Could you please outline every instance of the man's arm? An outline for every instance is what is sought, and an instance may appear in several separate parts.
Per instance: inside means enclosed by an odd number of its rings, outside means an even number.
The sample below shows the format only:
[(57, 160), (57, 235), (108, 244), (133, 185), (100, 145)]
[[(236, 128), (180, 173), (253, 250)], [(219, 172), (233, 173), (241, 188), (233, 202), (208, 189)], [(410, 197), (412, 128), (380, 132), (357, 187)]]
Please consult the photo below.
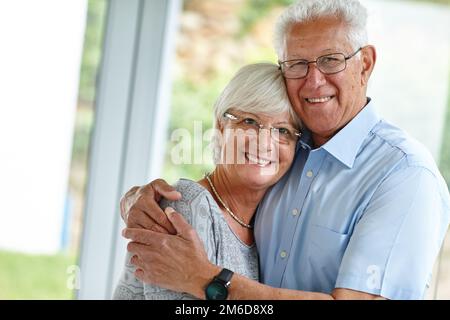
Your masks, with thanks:
[[(147, 230), (128, 228), (124, 230), (123, 235), (133, 241), (128, 244), (128, 249), (133, 255), (131, 262), (137, 266), (136, 277), (142, 281), (180, 292), (187, 292), (201, 299), (205, 299), (204, 289), (209, 282), (220, 272), (221, 268), (209, 262), (202, 243), (194, 229), (185, 221), (181, 215), (175, 212), (170, 208), (166, 208), (166, 215), (176, 231), (176, 235), (164, 234)], [(254, 281), (234, 273), (229, 290), (229, 299), (245, 299), (249, 300), (258, 299), (272, 300), (277, 299), (315, 299), (319, 300), (344, 299), (377, 299), (381, 297), (362, 292), (345, 289), (335, 289), (330, 295), (321, 293), (275, 288)]]
[(128, 228), (141, 228), (158, 232), (174, 234), (175, 231), (164, 213), (158, 203), (161, 199), (163, 197), (171, 201), (176, 201), (181, 199), (181, 194), (177, 191), (165, 181), (161, 179), (157, 179), (146, 185), (140, 187), (136, 186), (130, 189), (122, 198), (120, 202), (120, 209), (122, 218)]
[(375, 191), (353, 231), (340, 264), (339, 273), (336, 280), (336, 286), (350, 288), (381, 295), (389, 299), (402, 300), (412, 300), (423, 299), (431, 277), (432, 270), (442, 244), (448, 225), (449, 218), (448, 195), (443, 179), (439, 179), (438, 172), (432, 171), (416, 162), (405, 158), (380, 184)]

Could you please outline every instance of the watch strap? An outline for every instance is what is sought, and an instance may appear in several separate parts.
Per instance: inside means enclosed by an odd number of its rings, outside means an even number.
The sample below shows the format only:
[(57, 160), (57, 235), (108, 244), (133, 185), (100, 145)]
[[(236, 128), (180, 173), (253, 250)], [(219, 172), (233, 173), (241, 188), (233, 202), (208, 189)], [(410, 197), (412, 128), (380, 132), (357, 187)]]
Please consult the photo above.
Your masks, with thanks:
[(230, 281), (234, 273), (234, 272), (228, 269), (224, 268), (223, 268), (219, 274), (214, 278), (217, 280), (218, 280), (222, 281), (225, 285), (229, 284)]

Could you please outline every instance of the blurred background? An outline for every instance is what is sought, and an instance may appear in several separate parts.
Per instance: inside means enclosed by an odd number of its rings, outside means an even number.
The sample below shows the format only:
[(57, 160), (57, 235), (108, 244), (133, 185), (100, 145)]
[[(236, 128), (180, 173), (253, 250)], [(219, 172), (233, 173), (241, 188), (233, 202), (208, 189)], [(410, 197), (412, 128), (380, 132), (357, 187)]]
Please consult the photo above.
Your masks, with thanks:
[[(0, 299), (46, 299), (107, 298), (123, 262), (123, 254), (114, 254), (124, 248), (119, 236), (118, 203), (121, 194), (135, 184), (142, 184), (154, 177), (162, 177), (173, 183), (181, 177), (197, 180), (213, 166), (208, 155), (198, 164), (173, 162), (172, 153), (178, 142), (171, 134), (175, 129), (185, 128), (194, 139), (192, 148), (203, 143), (203, 134), (195, 134), (195, 121), (201, 121), (202, 133), (211, 127), (213, 102), (232, 75), (245, 63), (277, 60), (272, 44), (272, 28), (279, 13), (293, 0), (181, 0), (161, 9), (172, 23), (160, 22), (170, 43), (158, 38), (164, 46), (145, 44), (146, 34), (154, 26), (146, 19), (147, 1), (103, 0), (62, 1), (58, 0), (0, 0), (0, 71), (0, 201)], [(420, 1), (368, 0), (363, 2), (369, 10), (369, 40), (378, 48), (378, 62), (368, 91), (382, 115), (406, 130), (429, 148), (450, 186), (450, 0)], [(160, 144), (152, 144), (142, 165), (148, 171), (134, 173), (140, 178), (122, 178), (109, 197), (110, 175), (113, 160), (99, 155), (109, 145), (127, 145), (104, 133), (107, 117), (117, 110), (112, 106), (108, 112), (107, 83), (119, 78), (131, 82), (124, 103), (132, 110), (116, 117), (127, 121), (110, 129), (129, 131), (127, 135), (145, 146), (155, 134)], [(435, 283), (428, 294), (431, 299), (450, 299), (450, 236), (448, 236), (434, 271)], [(150, 125), (154, 130), (132, 132), (129, 128), (139, 113), (134, 107), (147, 87), (160, 89)], [(127, 32), (114, 25), (123, 13), (117, 13), (126, 3), (136, 6), (137, 18), (133, 46), (114, 47), (114, 35)], [(108, 252), (102, 266), (116, 266), (103, 281), (106, 285), (80, 296), (81, 273), (86, 272), (91, 280), (105, 272), (85, 261), (91, 256)], [(146, 52), (160, 52), (159, 80), (165, 86), (146, 84)], [(137, 151), (129, 146), (117, 154), (118, 164), (114, 172), (132, 170)], [(130, 50), (131, 74), (121, 69), (114, 73), (108, 68), (118, 53)], [(105, 198), (112, 203), (112, 210), (99, 210), (96, 201)], [(111, 232), (105, 235), (100, 221), (106, 221), (103, 227)], [(92, 220), (97, 211), (102, 211), (98, 220)], [(100, 244), (93, 249), (93, 240)], [(124, 88), (119, 84), (115, 92)], [(105, 196), (98, 196), (105, 188)]]

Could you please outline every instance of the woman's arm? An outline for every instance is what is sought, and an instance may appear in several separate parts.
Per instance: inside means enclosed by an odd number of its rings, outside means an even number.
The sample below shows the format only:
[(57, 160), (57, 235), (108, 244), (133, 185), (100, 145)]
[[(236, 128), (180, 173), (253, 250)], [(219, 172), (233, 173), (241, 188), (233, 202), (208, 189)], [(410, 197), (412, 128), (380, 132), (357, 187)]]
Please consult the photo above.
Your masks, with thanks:
[[(337, 288), (330, 294), (278, 288), (271, 287), (250, 279), (238, 274), (234, 274), (231, 280), (230, 286), (228, 289), (229, 294), (228, 297), (229, 300), (368, 300), (383, 299), (382, 297), (363, 292), (347, 289)], [(193, 278), (190, 288), (192, 294), (201, 299), (205, 299), (205, 294), (204, 289), (207, 285), (222, 269), (215, 265), (205, 265), (202, 268), (203, 272), (199, 273), (197, 277)]]
[[(183, 199), (179, 201), (171, 201), (164, 199), (161, 200), (160, 205), (162, 209), (170, 206), (176, 209), (190, 225), (192, 229), (197, 231), (204, 246), (209, 260), (214, 263), (216, 255), (216, 249), (214, 235), (212, 229), (212, 224), (210, 207), (206, 198), (196, 198), (202, 194), (197, 195), (192, 192), (191, 184), (195, 182), (181, 181), (176, 186), (176, 191), (183, 195)], [(115, 297), (119, 297), (119, 299), (126, 299), (130, 296), (129, 291), (133, 292), (137, 290), (141, 296), (135, 295), (135, 299), (159, 300), (163, 299), (168, 300), (195, 299), (191, 294), (182, 291), (178, 292), (149, 283), (144, 283), (135, 276), (136, 267), (130, 261), (133, 255), (128, 254), (124, 273), (116, 291)], [(197, 213), (195, 218), (192, 216), (194, 211)], [(139, 288), (134, 287), (139, 283)], [(206, 210), (202, 214), (201, 210)], [(193, 201), (195, 197), (197, 201)], [(152, 269), (157, 271), (157, 268)]]
[[(178, 235), (168, 235), (140, 229), (125, 229), (123, 235), (127, 238), (134, 240), (128, 246), (128, 250), (135, 255), (131, 262), (137, 266), (136, 276), (144, 282), (151, 283), (177, 291), (188, 292), (201, 299), (205, 299), (204, 288), (222, 269), (209, 261), (202, 243), (194, 229), (185, 221), (181, 215), (169, 209), (166, 212)], [(270, 287), (236, 274), (232, 277), (229, 289), (229, 299), (263, 299), (267, 300), (280, 299), (375, 299), (381, 298), (367, 293), (346, 289), (335, 289), (331, 294), (276, 288)]]

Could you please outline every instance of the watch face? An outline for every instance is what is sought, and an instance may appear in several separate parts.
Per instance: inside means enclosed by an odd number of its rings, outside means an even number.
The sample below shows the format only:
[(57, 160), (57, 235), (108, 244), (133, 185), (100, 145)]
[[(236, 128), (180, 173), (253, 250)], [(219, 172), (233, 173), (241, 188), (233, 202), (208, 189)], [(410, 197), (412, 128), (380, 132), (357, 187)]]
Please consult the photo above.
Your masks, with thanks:
[(206, 289), (205, 294), (206, 292), (206, 298), (209, 300), (224, 300), (227, 298), (228, 292), (227, 288), (221, 283), (216, 281), (214, 281), (210, 283)]

